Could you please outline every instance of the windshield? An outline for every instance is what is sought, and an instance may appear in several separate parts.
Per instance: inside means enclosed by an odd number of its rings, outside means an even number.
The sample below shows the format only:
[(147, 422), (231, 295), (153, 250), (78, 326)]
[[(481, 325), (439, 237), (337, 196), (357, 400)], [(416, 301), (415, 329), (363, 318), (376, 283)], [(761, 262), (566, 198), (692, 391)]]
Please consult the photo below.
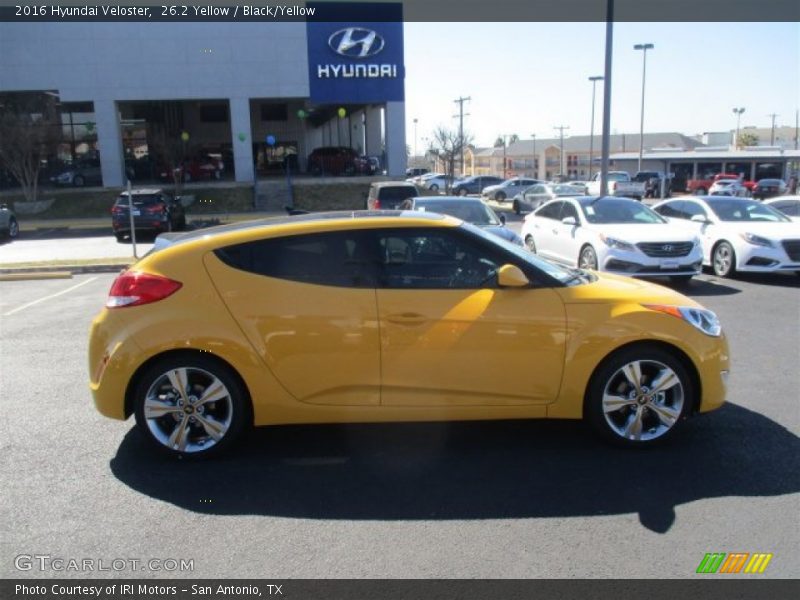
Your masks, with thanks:
[(502, 224), (492, 209), (488, 207), (480, 201), (472, 200), (417, 200), (415, 204), (415, 209), (439, 213), (455, 217), (467, 222), (480, 226), (498, 226)]
[(608, 181), (619, 182), (625, 182), (629, 181), (629, 176), (627, 173), (617, 172), (608, 172)]
[(568, 196), (572, 195), (577, 196), (583, 195), (583, 189), (579, 187), (573, 185), (563, 184), (555, 185), (552, 189), (554, 194), (561, 196)]
[(732, 222), (751, 222), (755, 221), (766, 222), (788, 222), (791, 220), (775, 209), (769, 206), (756, 201), (732, 198), (723, 200), (713, 200), (708, 203), (711, 209), (721, 221)]
[(500, 246), (513, 254), (524, 262), (545, 273), (563, 284), (572, 281), (576, 281), (576, 271), (573, 269), (568, 269), (549, 262), (539, 257), (522, 247), (512, 243), (496, 235), (490, 233), (469, 223), (464, 223), (462, 227), (479, 236), (485, 240), (495, 245)]
[(646, 206), (636, 201), (624, 199), (604, 198), (597, 200), (588, 198), (579, 201), (584, 217), (588, 223), (597, 224), (661, 224), (666, 222), (662, 217)]

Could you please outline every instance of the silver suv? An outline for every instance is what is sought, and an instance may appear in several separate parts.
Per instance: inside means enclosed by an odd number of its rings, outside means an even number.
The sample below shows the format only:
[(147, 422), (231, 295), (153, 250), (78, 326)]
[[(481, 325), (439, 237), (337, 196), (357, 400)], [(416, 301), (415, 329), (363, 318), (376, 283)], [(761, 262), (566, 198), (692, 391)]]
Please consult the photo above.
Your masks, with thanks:
[(378, 182), (371, 184), (367, 199), (366, 208), (369, 210), (387, 210), (397, 209), (405, 200), (419, 195), (419, 192), (415, 185), (407, 182)]

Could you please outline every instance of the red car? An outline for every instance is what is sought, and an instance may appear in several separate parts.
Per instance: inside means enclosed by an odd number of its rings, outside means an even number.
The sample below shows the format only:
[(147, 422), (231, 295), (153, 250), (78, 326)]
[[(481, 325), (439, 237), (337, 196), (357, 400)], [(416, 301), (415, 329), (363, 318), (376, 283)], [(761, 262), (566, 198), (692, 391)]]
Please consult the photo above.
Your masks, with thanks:
[(313, 174), (318, 175), (352, 175), (359, 172), (360, 165), (363, 164), (358, 153), (354, 149), (347, 147), (321, 147), (313, 150), (308, 159), (308, 171)]
[[(740, 175), (727, 173), (720, 173), (715, 175), (710, 179), (693, 179), (688, 181), (686, 191), (696, 195), (706, 195), (714, 183), (722, 179), (738, 179)], [(755, 182), (744, 180), (741, 184), (751, 192), (756, 185)]]
[[(183, 182), (189, 182), (197, 180), (220, 179), (224, 170), (224, 165), (221, 159), (206, 155), (184, 161), (182, 164), (175, 168), (175, 173), (180, 177)], [(168, 167), (163, 167), (160, 171), (160, 176), (162, 180), (171, 180), (173, 177)]]

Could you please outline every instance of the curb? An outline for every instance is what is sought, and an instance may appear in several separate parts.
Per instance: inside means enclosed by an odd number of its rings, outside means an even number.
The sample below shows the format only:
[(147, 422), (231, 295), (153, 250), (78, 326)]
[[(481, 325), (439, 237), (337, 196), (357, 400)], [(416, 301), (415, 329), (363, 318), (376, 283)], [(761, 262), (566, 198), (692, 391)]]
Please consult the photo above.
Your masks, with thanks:
[(103, 273), (118, 273), (129, 267), (131, 264), (102, 264), (98, 265), (60, 265), (57, 267), (49, 267), (45, 266), (39, 267), (0, 268), (0, 281), (26, 280), (45, 279), (70, 278), (74, 275), (80, 274)]

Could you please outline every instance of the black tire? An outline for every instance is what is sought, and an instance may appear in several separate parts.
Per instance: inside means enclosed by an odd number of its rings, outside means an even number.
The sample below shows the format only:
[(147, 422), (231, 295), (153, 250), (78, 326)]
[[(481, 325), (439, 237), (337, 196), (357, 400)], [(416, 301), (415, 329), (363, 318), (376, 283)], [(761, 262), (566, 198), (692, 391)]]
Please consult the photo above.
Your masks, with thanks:
[[(139, 431), (153, 448), (176, 457), (189, 458), (204, 458), (218, 455), (229, 449), (252, 424), (252, 411), (249, 397), (237, 374), (226, 365), (210, 356), (190, 354), (175, 354), (164, 358), (151, 365), (138, 377), (133, 394), (134, 413)], [(223, 396), (213, 401), (197, 404), (206, 390), (216, 385), (217, 380), (222, 384)], [(162, 416), (145, 416), (145, 404), (149, 393), (164, 400), (152, 404)], [(181, 395), (168, 377), (172, 373), (175, 380), (186, 385), (186, 393)], [(175, 376), (181, 371), (185, 372), (185, 382)], [(201, 422), (221, 437), (216, 439)]]
[(83, 176), (81, 175), (75, 175), (73, 178), (73, 186), (76, 187), (83, 187), (85, 184), (85, 180)]
[(438, 192), (439, 188), (439, 186), (438, 185), (434, 183), (429, 187), (429, 190), (432, 192)]
[(114, 234), (116, 239), (118, 243), (123, 243), (125, 238), (125, 234), (121, 233), (118, 232)]
[(514, 199), (513, 204), (513, 211), (516, 215), (520, 215), (521, 213), (521, 209), (518, 201)]
[[(585, 396), (584, 417), (594, 432), (607, 441), (620, 446), (642, 448), (657, 445), (672, 437), (696, 404), (694, 382), (683, 362), (674, 354), (660, 347), (644, 343), (625, 348), (611, 354), (599, 365), (591, 379)], [(650, 384), (666, 371), (670, 370), (677, 380), (675, 384), (655, 394), (650, 395)], [(638, 365), (639, 381), (642, 391), (638, 394), (631, 382), (631, 377), (636, 377), (637, 370), (629, 368), (634, 364)]]
[(700, 188), (696, 188), (693, 193), (696, 195), (701, 196), (706, 195), (707, 191), (705, 188), (699, 187)]
[(460, 188), (458, 191), (458, 195), (463, 197), (466, 196), (467, 196), (468, 192), (466, 188)]
[(729, 242), (722, 240), (713, 249), (711, 255), (711, 264), (714, 274), (719, 277), (730, 277), (734, 275), (736, 270), (736, 259), (735, 252), (732, 246)]
[(495, 194), (495, 200), (499, 202), (504, 202), (507, 196), (506, 196), (505, 192), (501, 191), (500, 191)]
[(531, 252), (535, 254), (536, 252), (536, 247), (535, 242), (532, 236), (530, 234), (525, 237), (524, 243), (526, 248)]
[(9, 220), (7, 233), (7, 237), (12, 240), (17, 238), (19, 234), (19, 226), (17, 221), (15, 217), (10, 217)]
[(598, 270), (598, 262), (596, 252), (592, 246), (586, 245), (580, 251), (577, 263), (579, 268), (594, 270)]

